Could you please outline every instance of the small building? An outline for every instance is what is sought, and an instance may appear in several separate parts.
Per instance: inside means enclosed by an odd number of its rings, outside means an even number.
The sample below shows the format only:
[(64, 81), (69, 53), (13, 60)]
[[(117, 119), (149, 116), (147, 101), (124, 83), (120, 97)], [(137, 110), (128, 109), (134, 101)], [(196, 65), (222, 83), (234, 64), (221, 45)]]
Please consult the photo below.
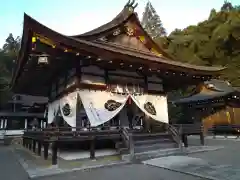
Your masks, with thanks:
[(215, 125), (232, 125), (230, 124), (240, 125), (239, 116), (240, 118), (240, 96), (239, 89), (231, 86), (229, 82), (215, 79), (212, 79), (201, 84), (197, 86), (196, 91), (193, 95), (178, 100), (174, 102), (176, 105), (181, 106), (184, 113), (184, 119), (186, 123), (192, 123), (197, 121), (202, 122), (205, 130), (206, 131)]
[(34, 121), (37, 121), (36, 124), (39, 128), (43, 128), (46, 124), (46, 119), (44, 116), (45, 107), (46, 107), (49, 98), (32, 96), (20, 94), (14, 94), (11, 99), (5, 104), (1, 105), (0, 110), (0, 123), (1, 135), (0, 137), (3, 138), (3, 135), (8, 136), (17, 136), (22, 135), (24, 130), (27, 129), (31, 129)]

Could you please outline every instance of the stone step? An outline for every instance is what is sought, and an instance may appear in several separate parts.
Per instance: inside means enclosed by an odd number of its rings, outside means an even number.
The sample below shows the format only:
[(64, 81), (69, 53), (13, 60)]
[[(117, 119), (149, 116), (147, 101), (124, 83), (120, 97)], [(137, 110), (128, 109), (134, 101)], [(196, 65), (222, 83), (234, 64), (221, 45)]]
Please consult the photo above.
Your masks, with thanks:
[(119, 150), (118, 148), (118, 153), (121, 154), (128, 154), (129, 152), (128, 148), (120, 148)]
[(174, 141), (172, 139), (168, 138), (158, 138), (160, 139), (155, 138), (157, 139), (153, 139), (141, 140), (135, 141), (134, 143), (136, 146), (145, 145), (157, 144), (162, 143), (171, 143)]
[[(174, 155), (181, 155), (184, 153), (178, 148), (169, 148), (165, 149), (157, 150), (152, 151), (144, 152), (135, 153), (134, 158), (135, 161), (137, 162), (141, 162), (146, 160), (151, 159), (162, 157)], [(123, 154), (122, 156), (122, 160), (126, 160), (127, 161), (132, 160), (132, 158), (130, 154)]]
[(177, 147), (176, 143), (170, 142), (168, 143), (163, 143), (153, 144), (147, 145), (135, 146), (134, 148), (134, 152), (136, 153), (145, 152), (157, 150), (172, 148), (176, 148)]
[(167, 133), (145, 133), (143, 134), (133, 134), (133, 139), (136, 141), (140, 140), (144, 140), (159, 139), (163, 139), (167, 138), (166, 139), (171, 137), (171, 135)]

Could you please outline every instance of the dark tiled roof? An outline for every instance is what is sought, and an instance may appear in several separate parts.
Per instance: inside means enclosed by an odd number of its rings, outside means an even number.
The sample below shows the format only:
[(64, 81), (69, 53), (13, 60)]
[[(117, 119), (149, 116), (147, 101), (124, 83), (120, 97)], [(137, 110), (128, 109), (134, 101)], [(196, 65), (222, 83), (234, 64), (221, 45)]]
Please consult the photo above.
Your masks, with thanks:
[(208, 81), (204, 82), (205, 86), (210, 91), (202, 91), (198, 93), (188, 97), (186, 97), (178, 100), (172, 101), (177, 104), (188, 103), (199, 101), (204, 101), (220, 97), (223, 97), (228, 95), (234, 92), (236, 92), (236, 89), (229, 84), (228, 82), (220, 80), (215, 79)]
[(73, 36), (71, 37), (83, 39), (88, 37), (90, 36), (94, 36), (100, 34), (104, 32), (115, 28), (123, 23), (128, 20), (131, 16), (136, 15), (134, 12), (135, 7), (136, 9), (137, 3), (135, 5), (135, 0), (131, 2), (129, 0), (128, 2), (124, 7), (122, 11), (111, 21), (97, 28), (85, 33), (78, 35)]
[(140, 52), (142, 51), (127, 48), (122, 46), (118, 46), (110, 43), (109, 42), (105, 43), (92, 42), (84, 40), (74, 38), (70, 38), (72, 39), (79, 42), (79, 43), (83, 43), (92, 47), (94, 47), (117, 53), (123, 54), (147, 60), (158, 63), (162, 63), (168, 65), (190, 69), (192, 69), (202, 71), (220, 71), (225, 69), (224, 67), (202, 66), (194, 65), (171, 60), (164, 58), (158, 56), (152, 53), (148, 53), (144, 51)]
[[(137, 16), (134, 12), (133, 2), (129, 2), (124, 8), (123, 11), (110, 22), (96, 29), (84, 34), (76, 36), (66, 36), (56, 32), (48, 28), (40, 23), (29, 16), (25, 14), (24, 17), (24, 22), (23, 35), (21, 45), (21, 49), (18, 56), (16, 68), (12, 80), (12, 85), (14, 86), (16, 80), (20, 74), (22, 68), (26, 62), (25, 54), (27, 49), (27, 45), (30, 40), (29, 37), (32, 35), (28, 33), (33, 32), (47, 37), (57, 43), (64, 44), (75, 49), (81, 50), (83, 49), (87, 52), (94, 52), (98, 53), (101, 49), (102, 54), (113, 54), (125, 56), (132, 60), (137, 60), (140, 62), (154, 63), (158, 63), (161, 65), (166, 65), (167, 68), (171, 69), (175, 69), (179, 67), (185, 72), (192, 71), (200, 74), (208, 75), (212, 75), (212, 73), (218, 74), (226, 68), (220, 67), (214, 67), (198, 66), (179, 62), (168, 59), (163, 57), (159, 57), (153, 54), (142, 52), (124, 47), (110, 44), (111, 43), (99, 43), (92, 41), (82, 37), (92, 36), (96, 36), (95, 35), (112, 28), (128, 20), (132, 16)], [(127, 58), (121, 57), (123, 59)], [(28, 31), (31, 30), (31, 32)]]

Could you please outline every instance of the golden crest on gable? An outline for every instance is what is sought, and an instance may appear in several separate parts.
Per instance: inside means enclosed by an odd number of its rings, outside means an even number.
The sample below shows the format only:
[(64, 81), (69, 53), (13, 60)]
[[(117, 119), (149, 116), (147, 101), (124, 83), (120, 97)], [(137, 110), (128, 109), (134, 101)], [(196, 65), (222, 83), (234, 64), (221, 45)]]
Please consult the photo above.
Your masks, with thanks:
[(133, 7), (129, 7), (128, 10), (131, 14), (134, 10)]
[(126, 32), (128, 36), (133, 36), (134, 34), (134, 29), (132, 27), (126, 26)]

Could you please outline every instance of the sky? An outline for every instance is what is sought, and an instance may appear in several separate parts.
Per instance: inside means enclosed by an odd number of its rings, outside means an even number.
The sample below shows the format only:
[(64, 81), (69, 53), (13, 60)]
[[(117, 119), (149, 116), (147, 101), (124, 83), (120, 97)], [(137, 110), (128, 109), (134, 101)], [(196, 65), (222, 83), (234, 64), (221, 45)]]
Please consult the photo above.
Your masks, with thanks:
[[(127, 2), (127, 0), (5, 0), (0, 7), (0, 46), (1, 48), (10, 32), (15, 36), (22, 36), (23, 14), (26, 13), (41, 23), (54, 30), (66, 35), (73, 35), (80, 34), (95, 28), (109, 21), (119, 13)], [(162, 20), (163, 25), (169, 33), (176, 28), (182, 29), (190, 25), (194, 25), (201, 21), (205, 20), (209, 15), (211, 9), (214, 8), (219, 10), (225, 0), (150, 0), (150, 1)], [(135, 0), (139, 4), (135, 11), (138, 12), (140, 19), (143, 13), (144, 8), (148, 0)], [(240, 0), (229, 0), (233, 5), (240, 4)]]

